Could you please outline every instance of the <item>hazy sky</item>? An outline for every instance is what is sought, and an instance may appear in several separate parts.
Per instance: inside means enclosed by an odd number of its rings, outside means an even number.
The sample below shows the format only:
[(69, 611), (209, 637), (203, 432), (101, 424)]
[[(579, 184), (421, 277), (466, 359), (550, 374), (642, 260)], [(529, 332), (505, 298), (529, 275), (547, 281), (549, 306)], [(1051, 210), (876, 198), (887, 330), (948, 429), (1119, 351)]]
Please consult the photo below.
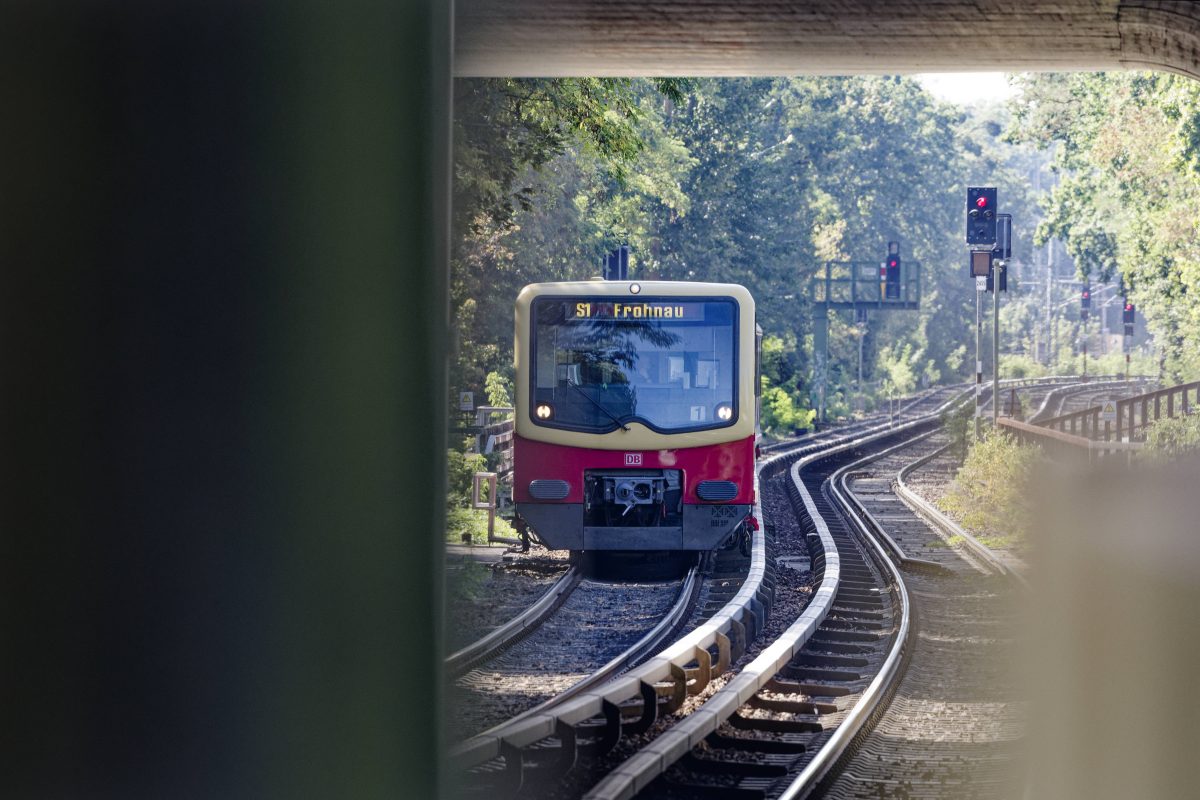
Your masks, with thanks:
[(968, 105), (980, 100), (1004, 99), (1013, 95), (1016, 91), (1006, 82), (1005, 73), (997, 72), (973, 72), (971, 73), (941, 73), (919, 74), (914, 76), (927, 90), (940, 99), (960, 104)]

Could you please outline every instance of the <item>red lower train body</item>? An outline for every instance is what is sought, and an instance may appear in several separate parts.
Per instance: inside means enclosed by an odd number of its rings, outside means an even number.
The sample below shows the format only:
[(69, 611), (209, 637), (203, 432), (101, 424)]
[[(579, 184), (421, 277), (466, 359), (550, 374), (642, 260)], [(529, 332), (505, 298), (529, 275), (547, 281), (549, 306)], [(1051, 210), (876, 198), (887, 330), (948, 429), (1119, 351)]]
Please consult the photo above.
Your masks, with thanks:
[(754, 502), (754, 436), (734, 441), (695, 447), (652, 450), (608, 450), (577, 447), (531, 440), (517, 435), (514, 440), (514, 499), (518, 513), (549, 549), (708, 551), (729, 540), (750, 513)]

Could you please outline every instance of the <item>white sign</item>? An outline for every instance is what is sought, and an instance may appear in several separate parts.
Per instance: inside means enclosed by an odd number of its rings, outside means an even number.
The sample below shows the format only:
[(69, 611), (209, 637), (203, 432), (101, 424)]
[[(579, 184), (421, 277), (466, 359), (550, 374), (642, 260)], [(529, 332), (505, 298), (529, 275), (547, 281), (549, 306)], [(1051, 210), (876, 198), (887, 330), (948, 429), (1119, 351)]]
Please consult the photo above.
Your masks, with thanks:
[(641, 466), (643, 462), (641, 453), (625, 453), (625, 466)]
[(467, 391), (459, 393), (459, 410), (464, 411), (470, 411), (474, 410), (473, 392)]
[(1105, 400), (1102, 404), (1099, 419), (1103, 422), (1116, 422), (1117, 416), (1116, 401), (1112, 400)]
[(976, 287), (977, 291), (981, 292), (986, 291), (986, 286), (987, 280), (986, 276), (976, 276)]

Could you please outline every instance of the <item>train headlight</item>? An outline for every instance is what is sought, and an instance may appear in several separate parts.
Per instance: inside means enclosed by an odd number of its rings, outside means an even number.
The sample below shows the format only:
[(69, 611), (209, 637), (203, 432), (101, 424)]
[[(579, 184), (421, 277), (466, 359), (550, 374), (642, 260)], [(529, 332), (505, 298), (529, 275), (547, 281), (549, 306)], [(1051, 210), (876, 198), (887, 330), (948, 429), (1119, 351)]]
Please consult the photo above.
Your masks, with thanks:
[(543, 403), (536, 406), (535, 410), (535, 414), (538, 419), (545, 420), (549, 420), (553, 415), (553, 408), (548, 404)]
[(716, 412), (717, 418), (723, 421), (729, 421), (733, 416), (733, 410), (730, 404), (722, 404), (717, 407)]

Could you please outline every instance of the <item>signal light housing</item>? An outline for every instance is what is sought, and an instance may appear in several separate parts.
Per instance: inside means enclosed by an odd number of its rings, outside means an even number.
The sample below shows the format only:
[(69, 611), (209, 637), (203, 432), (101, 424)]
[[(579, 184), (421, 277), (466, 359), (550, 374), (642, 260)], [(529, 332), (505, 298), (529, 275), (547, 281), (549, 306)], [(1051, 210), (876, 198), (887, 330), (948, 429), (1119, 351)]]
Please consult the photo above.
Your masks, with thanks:
[(899, 300), (901, 296), (901, 272), (898, 242), (888, 242), (888, 256), (885, 262), (885, 266), (881, 271), (885, 284), (885, 299), (892, 299)]
[(997, 220), (995, 210), (997, 206), (997, 189), (993, 187), (967, 187), (966, 243), (972, 245), (995, 245), (997, 240)]

